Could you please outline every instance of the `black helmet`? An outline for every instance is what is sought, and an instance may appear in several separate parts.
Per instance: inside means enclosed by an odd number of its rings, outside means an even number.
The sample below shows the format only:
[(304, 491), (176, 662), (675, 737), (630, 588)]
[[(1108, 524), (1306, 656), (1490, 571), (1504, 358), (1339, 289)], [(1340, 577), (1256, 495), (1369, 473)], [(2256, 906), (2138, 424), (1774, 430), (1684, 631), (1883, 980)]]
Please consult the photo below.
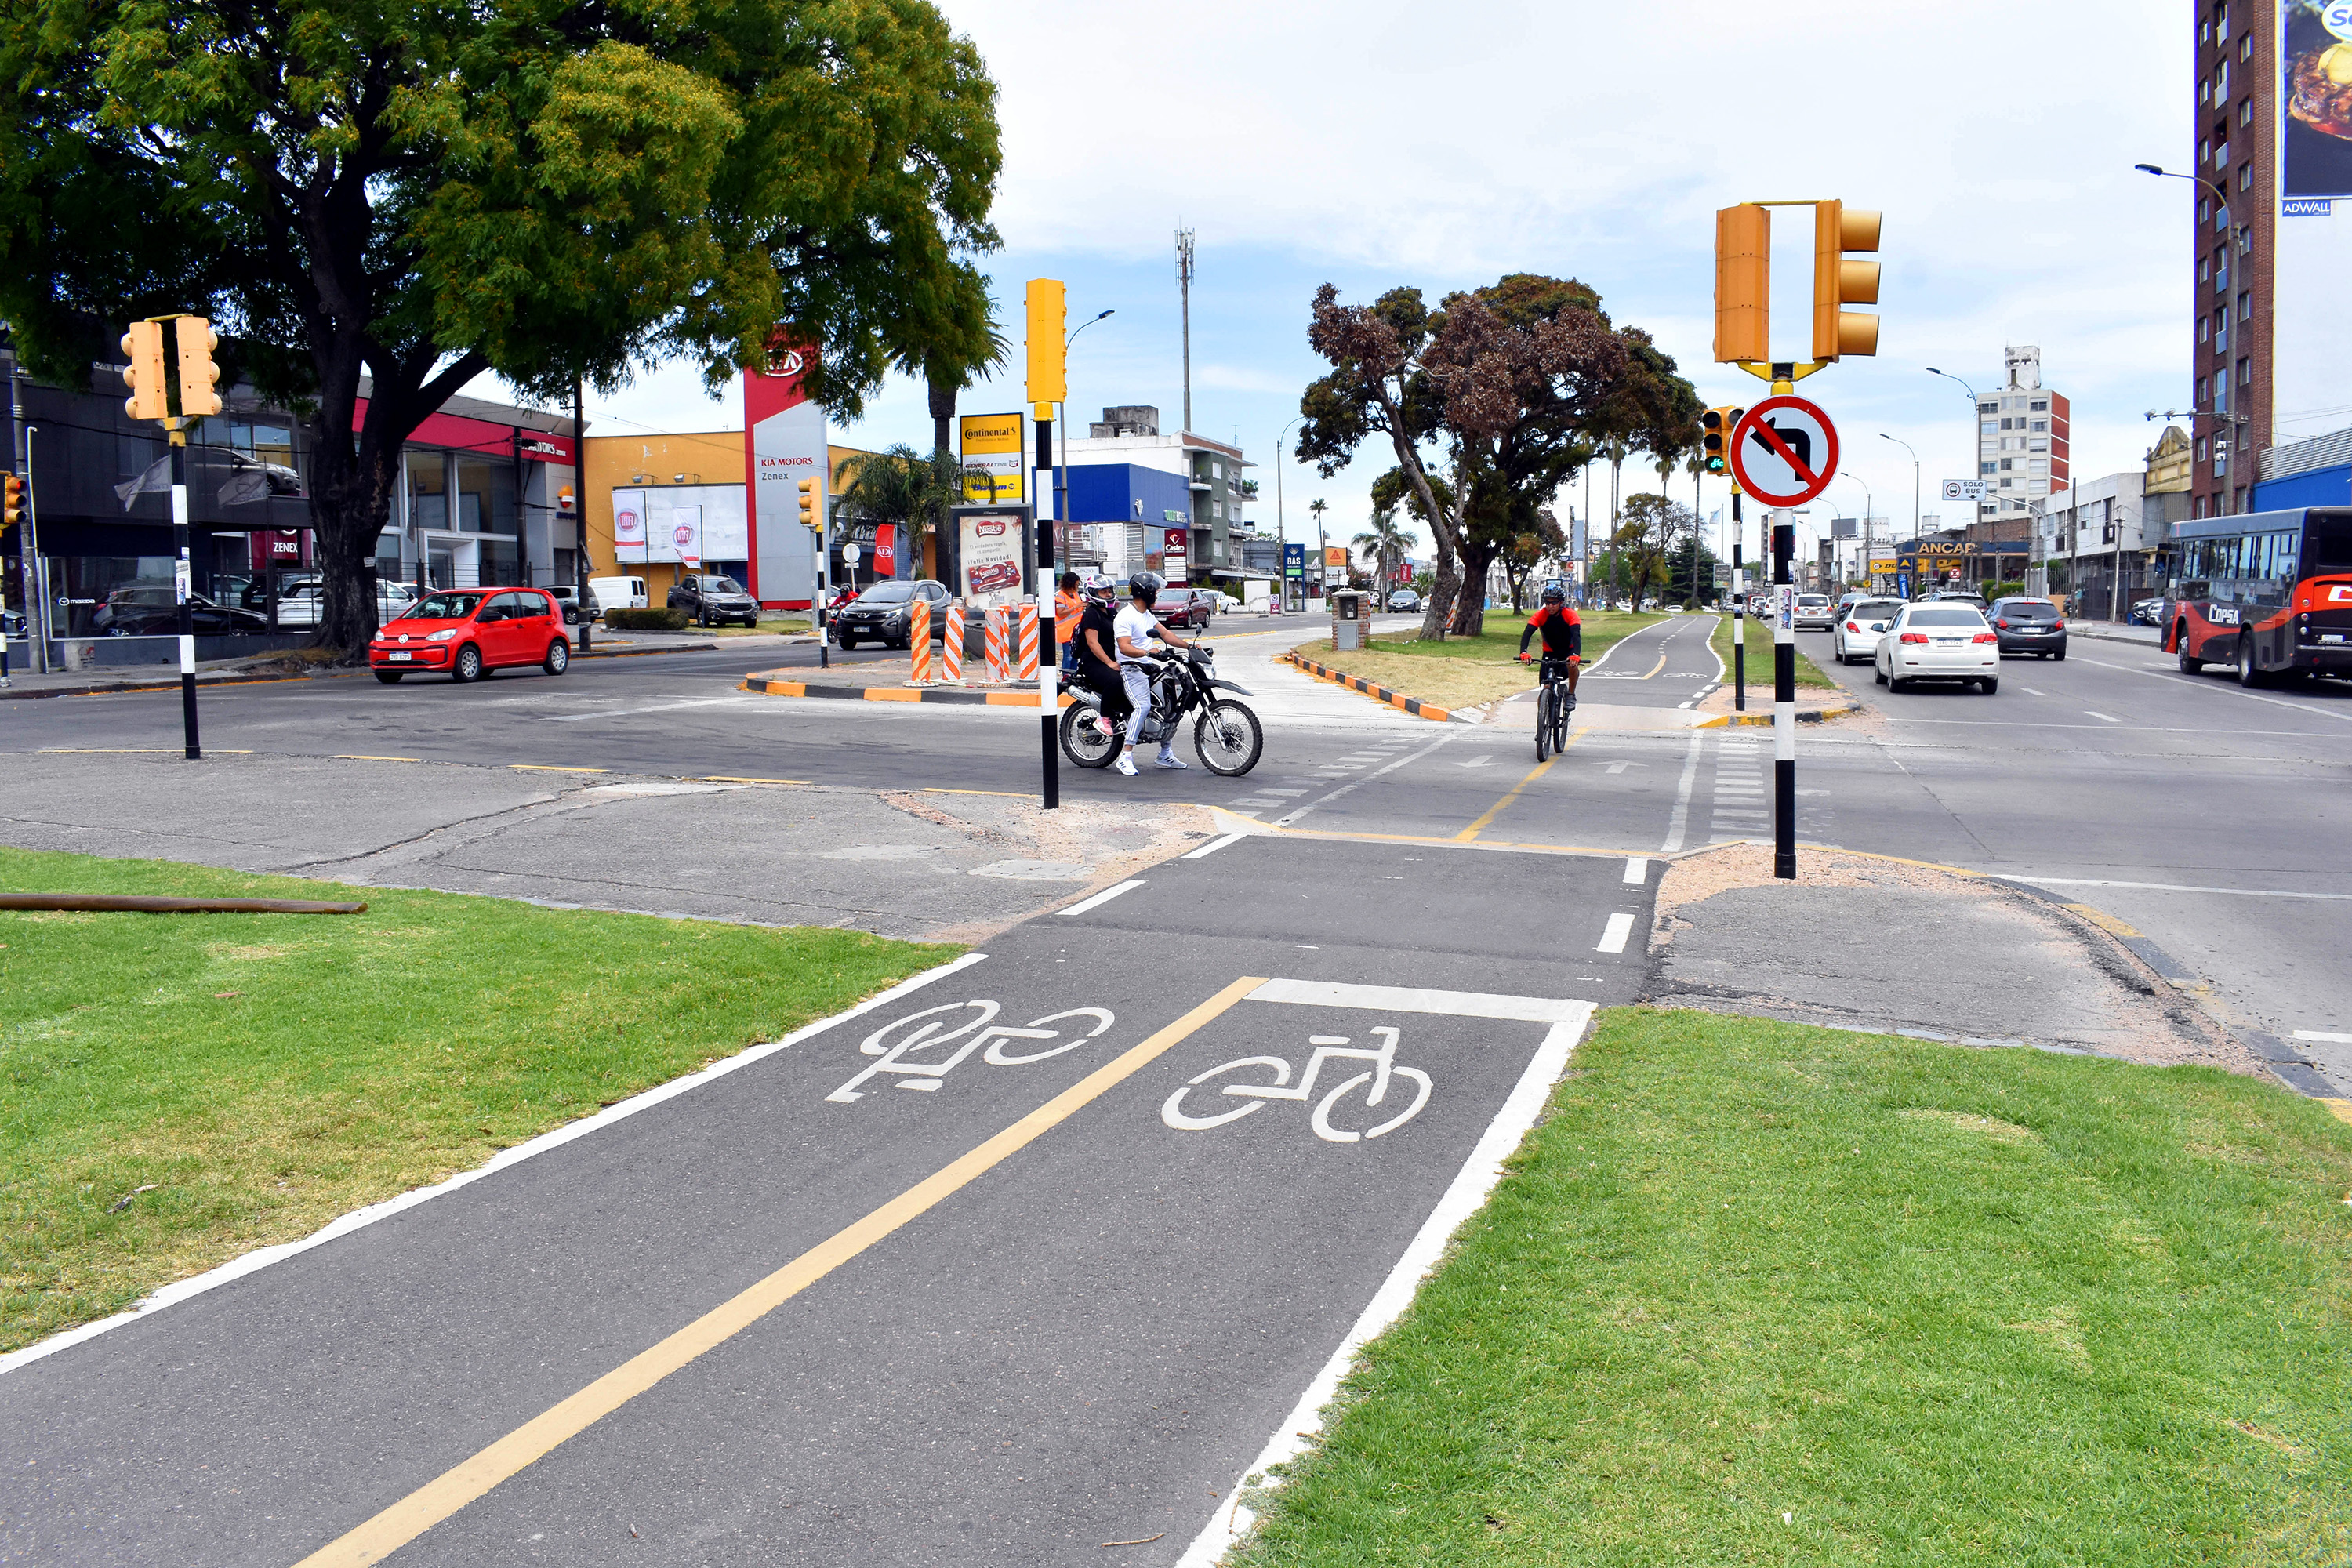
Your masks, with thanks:
[(1115, 601), (1118, 581), (1108, 574), (1097, 572), (1088, 576), (1083, 584), (1083, 594), (1087, 598), (1107, 605)]
[(1567, 595), (1564, 587), (1556, 582), (1547, 584), (1541, 591), (1540, 599), (1542, 604), (1549, 605), (1561, 605), (1566, 603)]
[(1146, 570), (1135, 573), (1129, 580), (1128, 585), (1130, 595), (1149, 599), (1155, 597), (1166, 586), (1166, 580), (1161, 574)]

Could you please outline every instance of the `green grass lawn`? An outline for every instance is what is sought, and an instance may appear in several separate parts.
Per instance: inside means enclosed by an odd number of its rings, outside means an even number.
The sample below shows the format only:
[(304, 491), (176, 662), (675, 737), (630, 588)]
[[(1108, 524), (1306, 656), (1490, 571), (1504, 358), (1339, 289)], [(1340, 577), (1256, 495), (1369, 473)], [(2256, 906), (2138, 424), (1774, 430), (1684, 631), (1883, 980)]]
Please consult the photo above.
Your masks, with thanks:
[[(1746, 668), (1751, 704), (1760, 688), (1768, 703), (1773, 681), (1774, 658), (1773, 630), (1769, 623), (1750, 617), (1745, 622)], [(1801, 643), (1795, 654), (1795, 679), (1798, 687), (1836, 689), (1835, 685), (1805, 653)], [(1734, 661), (1730, 628), (1734, 618), (1727, 614), (1719, 622), (1712, 637), (1712, 647), (1724, 663), (1726, 686), (1731, 684)], [(1823, 642), (1822, 649), (1826, 657), (1829, 645)]]
[(367, 900), (357, 916), (0, 912), (0, 1351), (125, 1308), (152, 1289), (264, 1245), (302, 1237), (337, 1215), (478, 1164), (493, 1152), (851, 1004), (960, 951), (827, 930), (780, 930), (541, 908), (496, 899), (365, 889), (175, 865), (0, 849), (0, 885), (12, 890)]
[(2311, 1564), (2352, 1563), (2352, 1132), (2317, 1103), (2215, 1070), (2152, 1068), (2016, 1049), (1975, 1050), (1696, 1014), (1609, 1012), (1507, 1178), (1399, 1324), (1370, 1349), (1325, 1439), (1272, 1499), (1246, 1564)]
[[(1341, 656), (1332, 654), (1328, 636), (1300, 647), (1302, 656), (1443, 706), (1462, 707), (1494, 700), (1533, 687), (1537, 668), (1516, 662), (1526, 616), (1490, 611), (1485, 616), (1481, 636), (1425, 642), (1416, 637), (1373, 637), (1365, 649)], [(1656, 615), (1581, 611), (1585, 658), (1594, 660), (1628, 634), (1662, 618)]]

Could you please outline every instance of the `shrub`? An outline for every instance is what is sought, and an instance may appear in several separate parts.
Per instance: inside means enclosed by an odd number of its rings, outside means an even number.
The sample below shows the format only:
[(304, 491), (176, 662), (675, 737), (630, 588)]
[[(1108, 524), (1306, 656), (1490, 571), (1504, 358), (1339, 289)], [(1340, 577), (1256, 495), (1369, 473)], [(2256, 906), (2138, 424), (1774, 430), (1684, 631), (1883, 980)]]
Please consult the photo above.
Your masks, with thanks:
[(618, 630), (641, 630), (682, 632), (688, 628), (688, 618), (682, 611), (667, 608), (616, 608), (604, 612), (604, 620), (608, 628)]

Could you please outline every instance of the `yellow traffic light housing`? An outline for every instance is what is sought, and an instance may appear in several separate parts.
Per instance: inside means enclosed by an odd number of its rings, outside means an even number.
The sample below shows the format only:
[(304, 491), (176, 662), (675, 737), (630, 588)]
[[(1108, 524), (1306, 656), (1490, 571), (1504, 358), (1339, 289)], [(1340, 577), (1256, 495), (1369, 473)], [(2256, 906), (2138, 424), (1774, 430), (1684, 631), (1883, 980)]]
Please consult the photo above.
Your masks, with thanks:
[(1746, 409), (1737, 406), (1718, 406), (1707, 409), (1701, 417), (1704, 469), (1707, 474), (1721, 475), (1729, 471), (1730, 441)]
[(1762, 363), (1769, 359), (1769, 333), (1771, 230), (1769, 210), (1759, 204), (1744, 204), (1717, 211), (1715, 358), (1717, 363)]
[(813, 478), (798, 481), (800, 514), (800, 521), (812, 531), (822, 531), (822, 522), (819, 510), (818, 481)]
[(164, 420), (169, 418), (162, 324), (158, 321), (138, 321), (121, 338), (121, 347), (129, 363), (123, 373), (125, 382), (133, 395), (125, 400), (125, 409), (133, 419)]
[(1842, 310), (1847, 303), (1876, 304), (1879, 295), (1881, 268), (1877, 262), (1848, 258), (1846, 252), (1875, 253), (1879, 249), (1882, 215), (1876, 211), (1845, 208), (1839, 200), (1816, 203), (1812, 356), (1818, 362), (1834, 362), (1843, 355), (1872, 356), (1876, 351), (1880, 318), (1874, 314)]
[(0, 531), (21, 524), (25, 519), (25, 489), (23, 478), (14, 473), (0, 477)]
[(174, 322), (180, 387), (180, 414), (187, 418), (220, 414), (224, 404), (216, 389), (220, 373), (211, 355), (218, 345), (218, 337), (203, 317), (181, 316)]
[(1026, 400), (1035, 405), (1066, 402), (1066, 316), (1065, 284), (1057, 279), (1030, 279), (1026, 289)]

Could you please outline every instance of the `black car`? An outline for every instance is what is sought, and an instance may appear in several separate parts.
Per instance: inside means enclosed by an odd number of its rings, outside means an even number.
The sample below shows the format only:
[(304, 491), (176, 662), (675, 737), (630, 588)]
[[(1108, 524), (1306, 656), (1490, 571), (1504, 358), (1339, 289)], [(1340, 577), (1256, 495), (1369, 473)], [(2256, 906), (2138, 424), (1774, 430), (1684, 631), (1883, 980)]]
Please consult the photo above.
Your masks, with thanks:
[(759, 605), (730, 576), (712, 574), (688, 574), (667, 591), (667, 606), (683, 612), (698, 626), (709, 626), (740, 619), (745, 626), (756, 626)]
[[(124, 586), (113, 590), (92, 615), (92, 628), (108, 637), (174, 636), (179, 630), (178, 611), (172, 585), (149, 584)], [(267, 616), (257, 612), (227, 606), (192, 592), (190, 598), (194, 635), (206, 637), (265, 633), (270, 629)]]
[(2023, 597), (2004, 597), (1994, 602), (1988, 612), (1995, 631), (2000, 655), (2025, 654), (2063, 660), (2066, 653), (2067, 637), (2065, 623), (2055, 605), (2045, 599)]
[(1415, 590), (1409, 588), (1400, 588), (1391, 592), (1388, 596), (1386, 606), (1389, 611), (1399, 613), (1421, 611), (1422, 605), (1421, 597)]
[(933, 580), (889, 581), (876, 584), (831, 616), (830, 631), (843, 650), (852, 649), (866, 640), (901, 649), (910, 647), (912, 608), (919, 598), (930, 605), (930, 637), (944, 641), (949, 595), (945, 585)]

